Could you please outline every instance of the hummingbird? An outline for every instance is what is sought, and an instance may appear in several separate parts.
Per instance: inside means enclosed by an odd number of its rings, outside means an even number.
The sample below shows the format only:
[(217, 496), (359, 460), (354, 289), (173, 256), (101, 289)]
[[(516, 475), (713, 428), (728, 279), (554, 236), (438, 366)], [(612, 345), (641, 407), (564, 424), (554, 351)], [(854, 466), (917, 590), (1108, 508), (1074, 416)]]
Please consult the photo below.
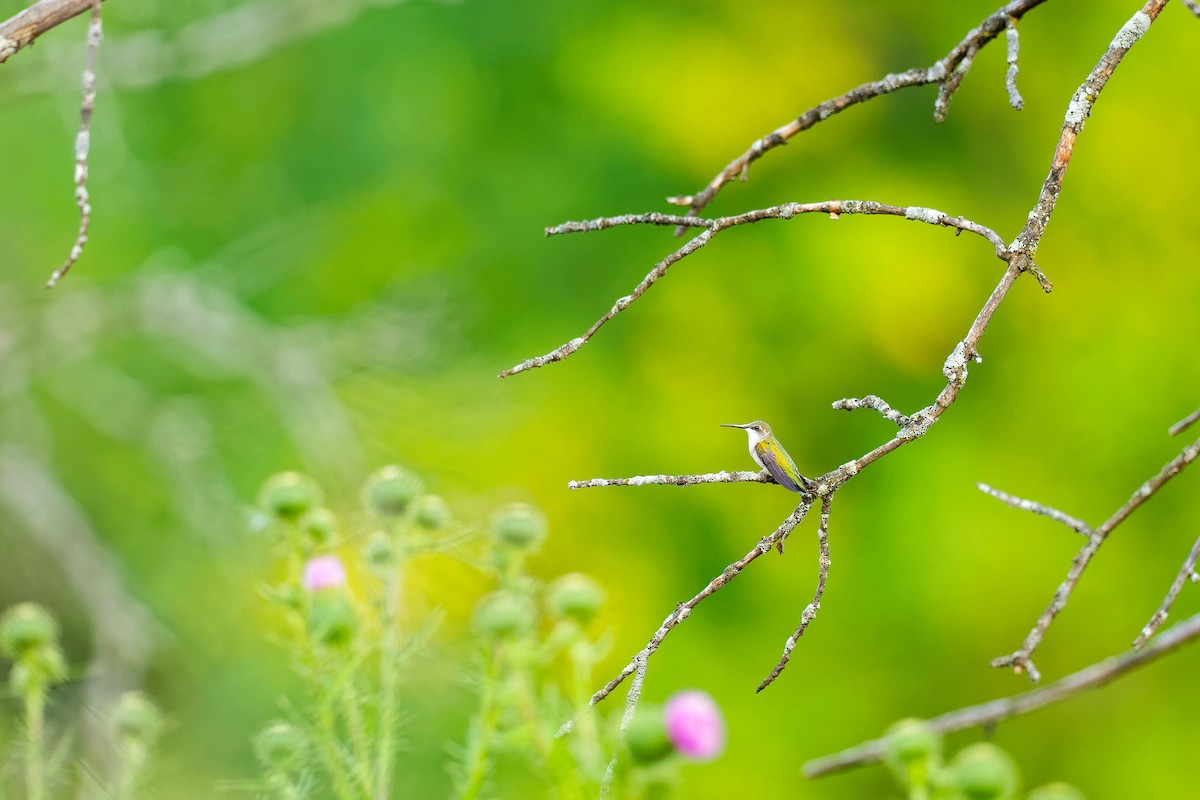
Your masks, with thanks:
[(744, 429), (748, 436), (749, 452), (753, 459), (761, 468), (765, 469), (778, 484), (791, 491), (802, 492), (810, 487), (809, 481), (801, 475), (792, 459), (775, 438), (769, 425), (765, 421), (758, 420), (747, 424), (721, 424), (722, 427), (730, 427)]

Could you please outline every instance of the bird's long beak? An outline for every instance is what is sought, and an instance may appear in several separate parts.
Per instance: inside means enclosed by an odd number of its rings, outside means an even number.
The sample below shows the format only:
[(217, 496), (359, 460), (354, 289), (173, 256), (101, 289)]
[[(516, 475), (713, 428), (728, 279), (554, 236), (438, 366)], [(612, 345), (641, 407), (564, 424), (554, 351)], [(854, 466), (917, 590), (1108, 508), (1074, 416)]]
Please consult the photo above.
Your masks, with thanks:
[(726, 427), (730, 427), (742, 429), (746, 429), (749, 425), (739, 424), (730, 424), (722, 423), (718, 426)]

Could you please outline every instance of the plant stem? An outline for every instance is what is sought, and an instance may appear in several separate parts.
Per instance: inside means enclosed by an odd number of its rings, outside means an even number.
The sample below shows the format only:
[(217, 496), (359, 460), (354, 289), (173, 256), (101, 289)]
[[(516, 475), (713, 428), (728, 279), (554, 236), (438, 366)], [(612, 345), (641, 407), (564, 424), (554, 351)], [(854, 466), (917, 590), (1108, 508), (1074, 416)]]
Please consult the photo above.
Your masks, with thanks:
[(339, 693), (355, 753), (355, 769), (365, 797), (377, 796), (372, 783), (370, 749), (367, 738), (361, 709), (353, 685), (353, 671), (348, 668), (343, 675), (339, 677)]
[[(389, 800), (391, 773), (394, 757), (399, 681), (399, 648), (398, 620), (402, 582), (403, 551), (397, 546), (397, 566), (385, 579), (385, 596), (382, 614), (383, 637), (379, 663), (381, 689), (377, 761), (376, 800)], [(401, 538), (393, 533), (394, 540)]]
[(146, 761), (147, 753), (140, 743), (134, 743), (124, 736), (120, 746), (120, 764), (118, 781), (115, 796), (120, 800), (133, 800), (136, 796), (135, 790), (139, 774)]
[(268, 784), (270, 788), (274, 790), (275, 795), (283, 800), (302, 800), (302, 794), (295, 785), (287, 774), (279, 770), (273, 770), (268, 776)]
[[(588, 707), (594, 662), (591, 644), (580, 634), (580, 639), (570, 646), (568, 652), (572, 669), (572, 697), (573, 711), (578, 714)], [(577, 727), (577, 734), (580, 756), (587, 772), (597, 781), (601, 779), (604, 770), (602, 749), (597, 722), (594, 714), (582, 714)]]
[(319, 739), (323, 757), (334, 784), (337, 795), (340, 800), (351, 800), (357, 796), (346, 773), (342, 759), (331, 702), (321, 699), (318, 705), (319, 728), (321, 735)]
[(28, 800), (44, 800), (43, 746), (44, 736), (45, 690), (40, 681), (35, 681), (33, 685), (26, 690), (25, 705), (27, 740), (26, 767), (26, 788)]
[(497, 660), (490, 649), (484, 649), (483, 654), (483, 682), (480, 705), (472, 741), (467, 742), (468, 758), (467, 781), (459, 793), (460, 800), (475, 800), (482, 789), (486, 777), (488, 751), (495, 725), (495, 703), (498, 677), (496, 668)]
[(570, 769), (571, 765), (565, 762), (563, 758), (565, 754), (563, 746), (550, 737), (544, 727), (543, 720), (539, 712), (536, 693), (529, 679), (530, 664), (516, 664), (513, 675), (519, 708), (531, 733), (531, 737), (538, 752), (544, 760), (547, 773), (552, 782), (555, 792), (554, 796), (560, 798), (575, 798), (584, 799), (582, 789)]

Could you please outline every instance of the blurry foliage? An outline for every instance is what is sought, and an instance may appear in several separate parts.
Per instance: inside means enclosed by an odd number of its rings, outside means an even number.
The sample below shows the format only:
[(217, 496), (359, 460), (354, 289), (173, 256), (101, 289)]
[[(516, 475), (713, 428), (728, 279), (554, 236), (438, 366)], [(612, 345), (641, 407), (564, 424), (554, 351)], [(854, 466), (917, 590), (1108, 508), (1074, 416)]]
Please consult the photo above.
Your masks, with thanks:
[[(501, 503), (531, 502), (559, 533), (526, 563), (532, 576), (584, 571), (609, 590), (594, 625), (615, 630), (611, 654), (595, 667), (600, 681), (617, 670), (670, 610), (787, 514), (790, 499), (766, 485), (566, 492), (568, 478), (749, 467), (743, 447), (715, 423), (767, 418), (805, 473), (842, 463), (892, 435), (881, 419), (829, 411), (831, 400), (875, 391), (905, 412), (928, 402), (941, 385), (940, 365), (994, 284), (996, 264), (987, 245), (891, 219), (801, 219), (733, 234), (680, 267), (571, 361), (500, 383), (496, 371), (577, 335), (677, 243), (664, 229), (543, 240), (540, 227), (566, 219), (661, 208), (661, 197), (694, 191), (754, 139), (818, 101), (888, 72), (933, 62), (998, 3), (872, 3), (869, 12), (803, 3), (543, 2), (271, 3), (329, 17), (325, 23), (204, 73), (239, 37), (201, 37), (190, 26), (253, 0), (107, 3), (92, 151), (93, 232), (82, 262), (56, 291), (39, 289), (68, 246), (76, 223), (70, 185), (84, 22), (68, 23), (7, 63), (0, 78), (0, 235), (6, 254), (0, 297), (0, 456), (44, 468), (123, 567), (122, 579), (160, 623), (146, 686), (175, 723), (159, 747), (157, 797), (209, 798), (216, 779), (257, 772), (247, 733), (278, 713), (273, 699), (303, 686), (261, 632), (276, 620), (256, 608), (263, 548), (233, 535), (263, 476), (295, 464), (318, 479), (338, 520), (353, 518), (365, 465), (399, 459), (427, 477), (463, 523), (481, 528)], [(858, 477), (831, 532), (833, 569), (822, 612), (783, 679), (758, 698), (750, 692), (799, 614), (815, 557), (801, 541), (704, 604), (654, 660), (645, 700), (659, 703), (678, 685), (705, 685), (727, 712), (730, 738), (725, 758), (683, 772), (683, 794), (860, 798), (890, 791), (883, 770), (866, 770), (813, 785), (797, 783), (798, 763), (905, 716), (932, 714), (1021, 688), (986, 662), (1019, 641), (1064, 574), (1076, 545), (1051, 523), (1025, 517), (972, 490), (977, 479), (1096, 522), (1178, 449), (1162, 431), (1196, 406), (1200, 228), (1190, 222), (1200, 110), (1176, 76), (1193, 59), (1198, 29), (1182, 5), (1172, 3), (1115, 75), (1081, 137), (1039, 260), (1056, 285), (1053, 295), (1019, 285), (998, 314), (960, 400), (928, 438)], [(714, 213), (837, 196), (933, 206), (1013, 233), (1034, 201), (1070, 94), (1137, 3), (1041, 6), (1021, 23), (1023, 112), (1007, 108), (1002, 46), (981, 53), (942, 126), (930, 122), (934, 89), (908, 90), (841, 114), (764, 159), (713, 205)], [(1088, 698), (1001, 725), (995, 736), (1033, 783), (1063, 777), (1093, 797), (1168, 796), (1190, 781), (1194, 656), (1184, 653)], [(1039, 653), (1047, 679), (1124, 648), (1158, 602), (1197, 530), (1191, 475), (1166, 489), (1111, 540)], [(0, 500), (0, 605), (33, 598), (61, 615), (66, 663), (84, 663), (93, 640), (80, 598), (27, 519)], [(476, 700), (447, 670), (420, 669), (401, 690), (411, 751), (397, 793), (438, 798), (453, 790), (443, 751)], [(428, 647), (441, 664), (469, 665), (473, 600), (495, 588), (462, 564), (439, 561), (419, 570), (406, 592), (444, 597), (445, 622)], [(56, 707), (69, 717), (81, 699), (70, 685)], [(1177, 613), (1195, 611), (1196, 594), (1183, 593)]]
[[(282, 563), (282, 577), (261, 590), (283, 618), (279, 636), (304, 687), (304, 698), (285, 697), (281, 704), (289, 719), (270, 722), (253, 741), (263, 773), (261, 783), (245, 786), (283, 800), (331, 796), (344, 800), (403, 796), (393, 777), (407, 772), (413, 756), (406, 740), (429, 735), (423, 730), (410, 730), (400, 692), (421, 670), (434, 669), (468, 686), (478, 699), (477, 711), (461, 720), (462, 744), (451, 746), (447, 767), (457, 798), (544, 796), (573, 800), (596, 796), (606, 779), (618, 798), (663, 797), (678, 783), (679, 759), (668, 759), (674, 748), (663, 732), (664, 750), (651, 759), (621, 759), (612, 777), (605, 778), (611, 760), (623, 750), (615, 720), (598, 709), (586, 714), (597, 665), (609, 651), (610, 637), (589, 634), (589, 624), (603, 603), (603, 592), (593, 579), (575, 572), (546, 585), (526, 570), (527, 559), (538, 551), (548, 532), (545, 517), (527, 504), (507, 504), (494, 513), (486, 535), (477, 536), (453, 523), (440, 497), (423, 493), (423, 482), (410, 471), (391, 465), (374, 472), (361, 491), (366, 516), (353, 531), (320, 506), (321, 492), (314, 480), (294, 472), (275, 474), (260, 488), (258, 528), (266, 533)], [(469, 639), (477, 653), (451, 670), (426, 656), (440, 613), (416, 621), (405, 606), (404, 586), (437, 563), (427, 557), (440, 553), (482, 571), (492, 589), (475, 602)], [(579, 717), (570, 737), (554, 735), (563, 721)], [(442, 588), (432, 585), (426, 603), (442, 602)]]
[(888, 732), (884, 760), (909, 800), (1018, 800), (1021, 796), (1031, 800), (1085, 800), (1083, 794), (1072, 786), (1059, 782), (1044, 785), (1033, 790), (1027, 796), (1022, 794), (1019, 770), (1011, 757), (1001, 748), (990, 742), (978, 742), (961, 749), (947, 764), (943, 758), (942, 739), (919, 720), (908, 719), (899, 722)]
[(80, 755), (78, 739), (85, 720), (47, 720), (56, 693), (72, 678), (62, 651), (58, 623), (50, 613), (35, 603), (20, 603), (0, 613), (0, 657), (9, 663), (6, 699), (16, 700), (20, 710), (11, 727), (20, 729), (20, 734), (11, 745), (10, 752), (0, 760), (7, 769), (0, 771), (0, 797), (7, 797), (10, 787), (16, 796), (31, 800), (66, 797), (77, 791), (82, 798), (95, 793), (118, 800), (135, 800), (146, 775), (149, 759), (163, 729), (163, 716), (155, 704), (141, 692), (131, 691), (120, 695), (110, 709), (89, 709), (89, 714), (103, 714), (108, 728), (111, 749), (104, 761), (90, 762)]

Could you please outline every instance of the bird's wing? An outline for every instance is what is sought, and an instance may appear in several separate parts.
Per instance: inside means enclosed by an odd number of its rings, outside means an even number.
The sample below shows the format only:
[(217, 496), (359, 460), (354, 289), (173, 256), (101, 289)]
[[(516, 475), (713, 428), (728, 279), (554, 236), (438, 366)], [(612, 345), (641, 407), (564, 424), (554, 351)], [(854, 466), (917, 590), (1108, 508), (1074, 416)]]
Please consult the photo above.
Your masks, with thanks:
[(804, 480), (789, 455), (776, 444), (763, 440), (756, 445), (756, 450), (765, 468), (778, 484), (794, 492), (802, 492), (806, 488), (803, 484)]

